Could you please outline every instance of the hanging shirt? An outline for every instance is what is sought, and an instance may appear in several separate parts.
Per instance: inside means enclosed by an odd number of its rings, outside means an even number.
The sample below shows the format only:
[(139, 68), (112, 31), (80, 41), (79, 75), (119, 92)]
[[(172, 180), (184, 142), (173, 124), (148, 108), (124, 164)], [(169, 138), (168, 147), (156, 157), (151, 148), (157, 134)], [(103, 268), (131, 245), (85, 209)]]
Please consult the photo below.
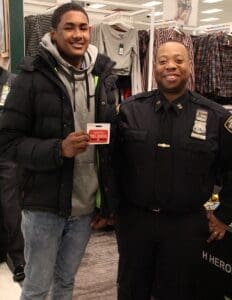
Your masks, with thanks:
[(223, 35), (222, 33), (218, 39), (219, 41), (219, 51), (221, 66), (221, 81), (220, 90), (218, 95), (224, 97), (232, 97), (232, 41), (231, 37), (224, 33)]
[(215, 96), (226, 97), (232, 97), (232, 84), (231, 86), (232, 78), (232, 44), (231, 39), (226, 33), (222, 32), (217, 32), (215, 33), (196, 37), (192, 37), (194, 47), (195, 65), (196, 86), (196, 90), (203, 95), (211, 94)]
[(26, 16), (24, 20), (25, 22), (25, 54), (29, 56), (34, 56), (38, 55), (40, 42), (42, 38), (45, 34), (51, 30), (51, 21), (52, 15), (50, 14), (43, 14), (39, 15), (34, 15)]
[(131, 79), (132, 90), (132, 94), (136, 94), (142, 91), (141, 82), (141, 76), (139, 54), (139, 50), (138, 33), (136, 29), (129, 29), (126, 31), (119, 31), (107, 24), (99, 24), (92, 27), (91, 38), (91, 43), (97, 47), (100, 53), (106, 54), (108, 56), (116, 62), (113, 72), (118, 75), (125, 76), (130, 75)]
[[(194, 66), (194, 57), (193, 46), (192, 41), (190, 35), (189, 35), (182, 33), (178, 33), (175, 29), (171, 28), (160, 28), (154, 30), (153, 58), (152, 67), (153, 65), (152, 72), (152, 89), (156, 89), (157, 85), (154, 72), (155, 72), (155, 68), (154, 68), (157, 51), (160, 45), (168, 41), (173, 40), (182, 42), (186, 47), (187, 47), (190, 59), (191, 64), (191, 68), (190, 69), (191, 75), (189, 79), (187, 84), (187, 88), (192, 91), (194, 90), (195, 83)], [(147, 51), (146, 62), (144, 63), (144, 67), (142, 72), (142, 76), (144, 80), (143, 85), (144, 83), (143, 89), (146, 90), (148, 86), (148, 75), (149, 55), (149, 51)]]

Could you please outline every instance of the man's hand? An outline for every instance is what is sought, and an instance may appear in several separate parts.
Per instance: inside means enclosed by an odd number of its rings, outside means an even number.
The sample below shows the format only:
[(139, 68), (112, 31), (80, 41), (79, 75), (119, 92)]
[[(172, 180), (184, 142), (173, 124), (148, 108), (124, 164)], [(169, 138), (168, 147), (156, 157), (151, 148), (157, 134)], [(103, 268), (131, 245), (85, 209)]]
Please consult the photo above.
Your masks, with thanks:
[(62, 141), (61, 148), (62, 146), (61, 152), (63, 157), (67, 157), (70, 158), (74, 157), (79, 154), (85, 152), (88, 146), (89, 137), (88, 134), (87, 134), (83, 132), (72, 132)]
[(107, 226), (108, 225), (114, 225), (115, 222), (113, 218), (110, 218), (108, 219), (100, 217), (100, 215), (98, 214), (96, 215), (95, 215), (91, 223), (91, 227), (94, 229), (101, 229)]
[(213, 241), (214, 240), (220, 240), (224, 238), (226, 231), (228, 228), (228, 226), (227, 225), (223, 223), (215, 217), (212, 211), (209, 211), (207, 215), (209, 222), (209, 227), (210, 235), (207, 241), (209, 243)]

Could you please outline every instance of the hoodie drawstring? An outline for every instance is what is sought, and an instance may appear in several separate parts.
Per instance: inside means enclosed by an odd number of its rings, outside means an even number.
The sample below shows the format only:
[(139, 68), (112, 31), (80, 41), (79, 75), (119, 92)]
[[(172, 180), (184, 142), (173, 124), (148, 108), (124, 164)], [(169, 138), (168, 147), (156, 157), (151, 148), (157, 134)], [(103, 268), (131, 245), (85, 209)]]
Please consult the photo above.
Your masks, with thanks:
[[(90, 91), (88, 77), (87, 71), (85, 69), (84, 74), (85, 74), (86, 90), (87, 94), (86, 101), (88, 111), (90, 111)], [(73, 99), (73, 109), (75, 113), (76, 110), (76, 82), (75, 77), (73, 72), (72, 72), (73, 88), (72, 87)]]
[(86, 84), (87, 98), (86, 97), (87, 107), (88, 111), (90, 111), (90, 93), (89, 84), (87, 70), (84, 71)]
[(73, 97), (73, 111), (76, 112), (76, 98), (75, 100), (76, 96), (76, 82), (74, 74), (72, 72), (73, 85), (72, 89)]

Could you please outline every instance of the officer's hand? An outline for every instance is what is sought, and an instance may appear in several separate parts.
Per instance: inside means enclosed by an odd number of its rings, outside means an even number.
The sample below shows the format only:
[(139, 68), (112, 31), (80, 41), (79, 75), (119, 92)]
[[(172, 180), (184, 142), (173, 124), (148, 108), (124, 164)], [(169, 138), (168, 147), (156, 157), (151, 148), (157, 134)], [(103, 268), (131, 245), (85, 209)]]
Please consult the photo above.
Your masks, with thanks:
[(214, 216), (213, 212), (209, 212), (207, 215), (209, 222), (209, 229), (210, 235), (207, 241), (208, 243), (213, 241), (214, 240), (220, 240), (224, 238), (226, 231), (228, 228), (229, 227)]
[(61, 148), (61, 152), (63, 157), (67, 157), (69, 158), (74, 157), (79, 154), (85, 152), (88, 146), (89, 137), (88, 134), (87, 134), (83, 132), (72, 132), (62, 141)]

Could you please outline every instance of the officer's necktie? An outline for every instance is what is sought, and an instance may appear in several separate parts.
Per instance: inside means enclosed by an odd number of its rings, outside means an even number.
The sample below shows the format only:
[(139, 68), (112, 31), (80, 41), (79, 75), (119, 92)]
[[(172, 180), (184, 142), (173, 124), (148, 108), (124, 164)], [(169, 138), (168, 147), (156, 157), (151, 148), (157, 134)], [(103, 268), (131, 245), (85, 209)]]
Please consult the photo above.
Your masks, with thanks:
[(173, 159), (172, 154), (173, 148), (172, 137), (173, 123), (174, 111), (172, 105), (168, 103), (164, 103), (168, 105), (166, 105), (160, 110), (159, 123), (159, 134), (156, 147), (156, 164), (155, 169), (156, 167), (156, 198), (158, 205), (162, 208), (166, 208), (170, 199), (172, 191), (173, 171)]

